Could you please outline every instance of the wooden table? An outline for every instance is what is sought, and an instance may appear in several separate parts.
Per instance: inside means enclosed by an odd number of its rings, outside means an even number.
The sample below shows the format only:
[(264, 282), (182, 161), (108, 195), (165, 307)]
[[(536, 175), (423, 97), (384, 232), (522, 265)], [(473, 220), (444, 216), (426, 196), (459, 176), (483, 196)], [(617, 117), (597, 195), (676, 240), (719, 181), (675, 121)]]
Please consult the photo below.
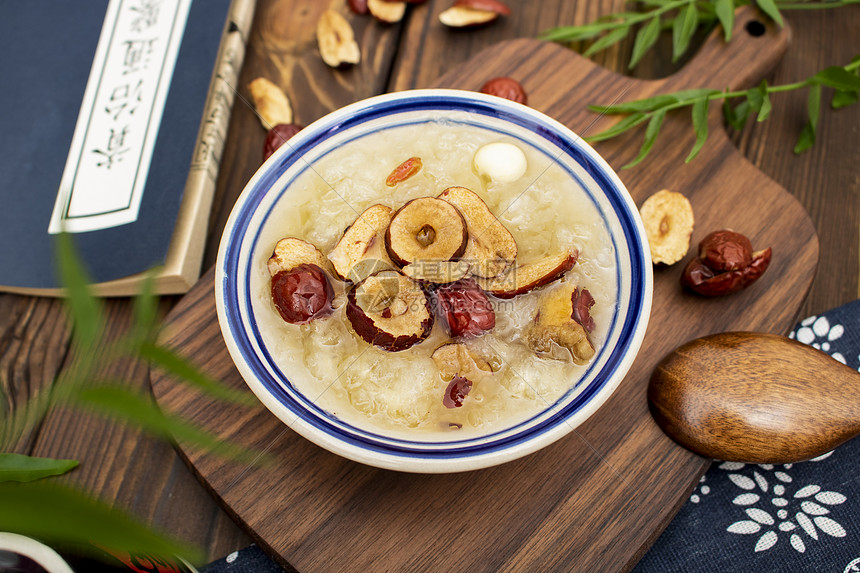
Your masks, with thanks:
[[(285, 86), (294, 102), (297, 121), (305, 124), (342, 105), (378, 93), (430, 85), (445, 72), (501, 40), (532, 36), (556, 24), (583, 23), (624, 7), (623, 1), (544, 0), (537, 2), (508, 0), (514, 13), (486, 28), (468, 31), (443, 30), (435, 17), (450, 2), (432, 0), (412, 8), (405, 23), (384, 27), (367, 17), (354, 19), (364, 61), (346, 81), (337, 82), (317, 60), (313, 29), (320, 7), (297, 0), (260, 0), (240, 87), (261, 74)], [(66, 478), (181, 538), (204, 547), (213, 560), (252, 542), (212, 499), (169, 445), (114, 423), (63, 409), (52, 412), (39, 429), (19, 440), (14, 451), (43, 456), (77, 458), (82, 465)], [(800, 315), (814, 314), (856, 299), (860, 285), (860, 189), (858, 139), (860, 106), (822, 114), (817, 144), (805, 155), (795, 156), (791, 150), (805, 118), (805, 93), (791, 93), (774, 97), (774, 109), (769, 120), (731, 135), (741, 152), (754, 164), (801, 200), (818, 228), (821, 250), (818, 275)], [(60, 301), (0, 294), (0, 380), (9, 406), (50, 385), (69, 360), (69, 335)], [(860, 51), (856, 31), (860, 26), (860, 6), (833, 10), (788, 13), (794, 36), (785, 58), (768, 79), (771, 83), (786, 83), (802, 79), (829, 65), (844, 64)], [(239, 102), (233, 116), (208, 237), (205, 269), (213, 264), (221, 229), (239, 192), (259, 164), (263, 133), (253, 113)], [(671, 64), (671, 40), (665, 36), (634, 72), (638, 77), (657, 77), (670, 73), (683, 63)], [(145, 388), (149, 381), (146, 364), (128, 361), (106, 367), (103, 374)], [(131, 306), (125, 298), (107, 301), (109, 331), (121, 332), (130, 324)], [(595, 58), (604, 67), (623, 72), (633, 43), (629, 40)], [(615, 546), (611, 549), (632, 557), (644, 548)], [(168, 299), (161, 304), (166, 313), (178, 300)]]

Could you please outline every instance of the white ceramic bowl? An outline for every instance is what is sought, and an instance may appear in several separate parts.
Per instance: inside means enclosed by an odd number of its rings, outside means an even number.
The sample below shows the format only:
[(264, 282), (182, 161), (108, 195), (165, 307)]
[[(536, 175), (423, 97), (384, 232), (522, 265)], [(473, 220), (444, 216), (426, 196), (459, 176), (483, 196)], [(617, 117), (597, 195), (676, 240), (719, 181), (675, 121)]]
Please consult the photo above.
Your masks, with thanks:
[[(479, 469), (518, 458), (556, 441), (582, 423), (606, 401), (624, 377), (640, 348), (650, 313), (653, 279), (648, 245), (637, 208), (616, 173), (586, 142), (560, 123), (526, 106), (478, 93), (454, 90), (415, 90), (384, 95), (361, 101), (333, 112), (299, 132), (258, 170), (239, 198), (226, 225), (219, 250), (215, 284), (218, 318), (227, 347), (242, 377), (266, 407), (292, 429), (323, 448), (353, 460), (381, 468), (424, 473), (441, 473)], [(606, 337), (578, 385), (539, 413), (510, 427), (468, 439), (422, 440), (421, 432), (410, 438), (357, 427), (324, 411), (290, 382), (290, 372), (282, 372), (260, 334), (249, 286), (252, 273), (257, 271), (252, 255), (259, 235), (275, 204), (289, 200), (290, 182), (320, 157), (345, 142), (382, 130), (428, 120), (429, 115), (511, 136), (557, 162), (584, 190), (602, 216), (613, 243), (617, 276), (617, 302)]]

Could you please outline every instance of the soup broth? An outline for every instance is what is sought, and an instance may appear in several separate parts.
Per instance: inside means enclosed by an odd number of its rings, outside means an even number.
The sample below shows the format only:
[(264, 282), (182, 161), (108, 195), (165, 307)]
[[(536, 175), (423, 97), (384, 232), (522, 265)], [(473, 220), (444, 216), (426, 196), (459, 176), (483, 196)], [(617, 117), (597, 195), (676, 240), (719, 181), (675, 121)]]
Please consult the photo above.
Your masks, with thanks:
[[(441, 440), (492, 432), (511, 426), (547, 408), (568, 392), (578, 392), (577, 383), (589, 367), (569, 360), (536, 355), (524, 341), (524, 332), (539, 311), (542, 298), (550, 290), (577, 286), (588, 289), (596, 301), (590, 312), (596, 326), (588, 337), (598, 352), (605, 341), (616, 304), (617, 288), (615, 255), (609, 233), (595, 204), (569, 173), (546, 154), (515, 138), (469, 125), (433, 121), (381, 130), (352, 141), (314, 162), (292, 183), (263, 226), (253, 258), (256, 271), (250, 280), (255, 319), (265, 344), (278, 367), (301, 394), (340, 419), (364, 429), (399, 435), (438, 433)], [(438, 315), (427, 339), (405, 351), (390, 352), (369, 344), (354, 333), (345, 315), (348, 285), (330, 275), (335, 294), (332, 314), (304, 325), (284, 323), (273, 305), (266, 262), (279, 239), (290, 236), (304, 239), (328, 254), (360, 213), (376, 203), (396, 209), (415, 197), (435, 197), (452, 185), (465, 187), (477, 193), (515, 238), (518, 247), (517, 262), (528, 263), (566, 251), (580, 253), (576, 265), (558, 281), (507, 300), (491, 298), (497, 316), (494, 329), (464, 343), (491, 365), (494, 373), (475, 383), (461, 407), (447, 408), (441, 399), (448, 385), (431, 356), (438, 347), (452, 341)], [(519, 146), (528, 161), (524, 176), (501, 184), (476, 172), (473, 158), (482, 145), (502, 141)], [(390, 188), (384, 182), (393, 169), (409, 157), (420, 157), (423, 165), (418, 173)]]

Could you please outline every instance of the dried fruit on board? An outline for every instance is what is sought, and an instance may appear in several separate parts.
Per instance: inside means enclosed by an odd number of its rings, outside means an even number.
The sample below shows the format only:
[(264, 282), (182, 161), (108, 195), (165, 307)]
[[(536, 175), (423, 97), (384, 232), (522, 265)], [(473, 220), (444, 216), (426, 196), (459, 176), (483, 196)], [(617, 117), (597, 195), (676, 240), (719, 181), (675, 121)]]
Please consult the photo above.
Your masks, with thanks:
[(527, 105), (527, 95), (525, 90), (519, 82), (509, 77), (497, 77), (487, 81), (480, 89), (479, 92), (504, 98), (522, 104)]
[(641, 205), (640, 212), (647, 237), (649, 242), (652, 261), (655, 264), (671, 265), (683, 259), (689, 248), (689, 244), (695, 221), (692, 207), (688, 199), (680, 193), (664, 189), (653, 194)]
[(301, 130), (303, 126), (292, 124), (277, 124), (268, 131), (263, 150), (263, 161), (266, 161), (270, 156), (293, 136)]
[(501, 15), (507, 15), (511, 13), (510, 8), (499, 0), (457, 0), (450, 8), (440, 13), (439, 19), (442, 24), (455, 28), (473, 27), (489, 23), (495, 20)]
[(354, 38), (354, 33), (350, 24), (341, 14), (332, 9), (327, 9), (320, 17), (317, 24), (317, 39), (320, 53), (324, 62), (329, 66), (335, 68), (350, 64), (357, 64), (360, 60), (360, 49)]
[(681, 277), (681, 285), (703, 296), (720, 296), (735, 293), (747, 287), (760, 278), (769, 266), (772, 256), (772, 249), (768, 248), (753, 252), (748, 238), (741, 234), (731, 231), (724, 230), (711, 233), (700, 242), (699, 255), (687, 264)]
[(291, 124), (293, 120), (293, 114), (290, 102), (284, 91), (271, 81), (263, 77), (259, 77), (248, 84), (248, 90), (261, 123), (264, 129), (269, 130), (279, 124)]
[(404, 16), (406, 8), (406, 2), (395, 0), (367, 0), (367, 5), (370, 13), (379, 21), (387, 23), (395, 23), (401, 21)]

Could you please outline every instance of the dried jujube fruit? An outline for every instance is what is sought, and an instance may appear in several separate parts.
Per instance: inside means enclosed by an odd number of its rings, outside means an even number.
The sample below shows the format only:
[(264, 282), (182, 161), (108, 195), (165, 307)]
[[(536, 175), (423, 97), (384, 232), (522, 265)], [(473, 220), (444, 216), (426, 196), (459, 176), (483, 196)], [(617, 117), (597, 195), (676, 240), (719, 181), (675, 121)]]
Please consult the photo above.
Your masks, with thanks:
[(742, 234), (729, 230), (720, 230), (709, 234), (699, 243), (699, 257), (704, 264), (715, 271), (724, 271), (740, 269), (749, 266), (752, 260), (752, 246), (750, 240)]
[(492, 305), (484, 292), (473, 279), (463, 279), (456, 282), (439, 287), (436, 291), (436, 298), (440, 312), (448, 326), (449, 332), (452, 337), (472, 337), (480, 335), (495, 327), (495, 313)]
[(278, 124), (268, 131), (263, 150), (263, 161), (265, 161), (279, 148), (288, 140), (301, 130), (303, 127), (299, 125), (290, 123), (291, 124)]
[(468, 379), (456, 374), (449, 383), (443, 396), (443, 404), (448, 408), (452, 408), (461, 407), (465, 398), (471, 390), (472, 386), (472, 382)]
[(324, 271), (318, 266), (311, 264), (301, 264), (291, 269), (278, 272), (272, 277), (271, 286), (271, 293), (273, 302), (282, 318), (287, 322), (293, 324), (305, 324), (314, 319), (330, 314), (332, 310), (331, 302), (333, 298), (333, 290)]
[(520, 83), (512, 78), (503, 76), (490, 79), (481, 87), (479, 91), (486, 94), (504, 98), (519, 103), (526, 105), (528, 100), (526, 91)]
[(693, 259), (687, 264), (681, 277), (681, 285), (703, 296), (720, 296), (735, 293), (745, 288), (761, 277), (769, 265), (772, 257), (772, 249), (768, 248), (753, 252), (748, 238), (739, 233), (724, 230), (711, 233), (700, 242), (699, 251), (700, 256)]
[(571, 295), (572, 313), (571, 318), (582, 326), (589, 334), (595, 329), (595, 323), (593, 318), (590, 314), (590, 308), (595, 304), (595, 300), (587, 288), (580, 289), (576, 287)]

